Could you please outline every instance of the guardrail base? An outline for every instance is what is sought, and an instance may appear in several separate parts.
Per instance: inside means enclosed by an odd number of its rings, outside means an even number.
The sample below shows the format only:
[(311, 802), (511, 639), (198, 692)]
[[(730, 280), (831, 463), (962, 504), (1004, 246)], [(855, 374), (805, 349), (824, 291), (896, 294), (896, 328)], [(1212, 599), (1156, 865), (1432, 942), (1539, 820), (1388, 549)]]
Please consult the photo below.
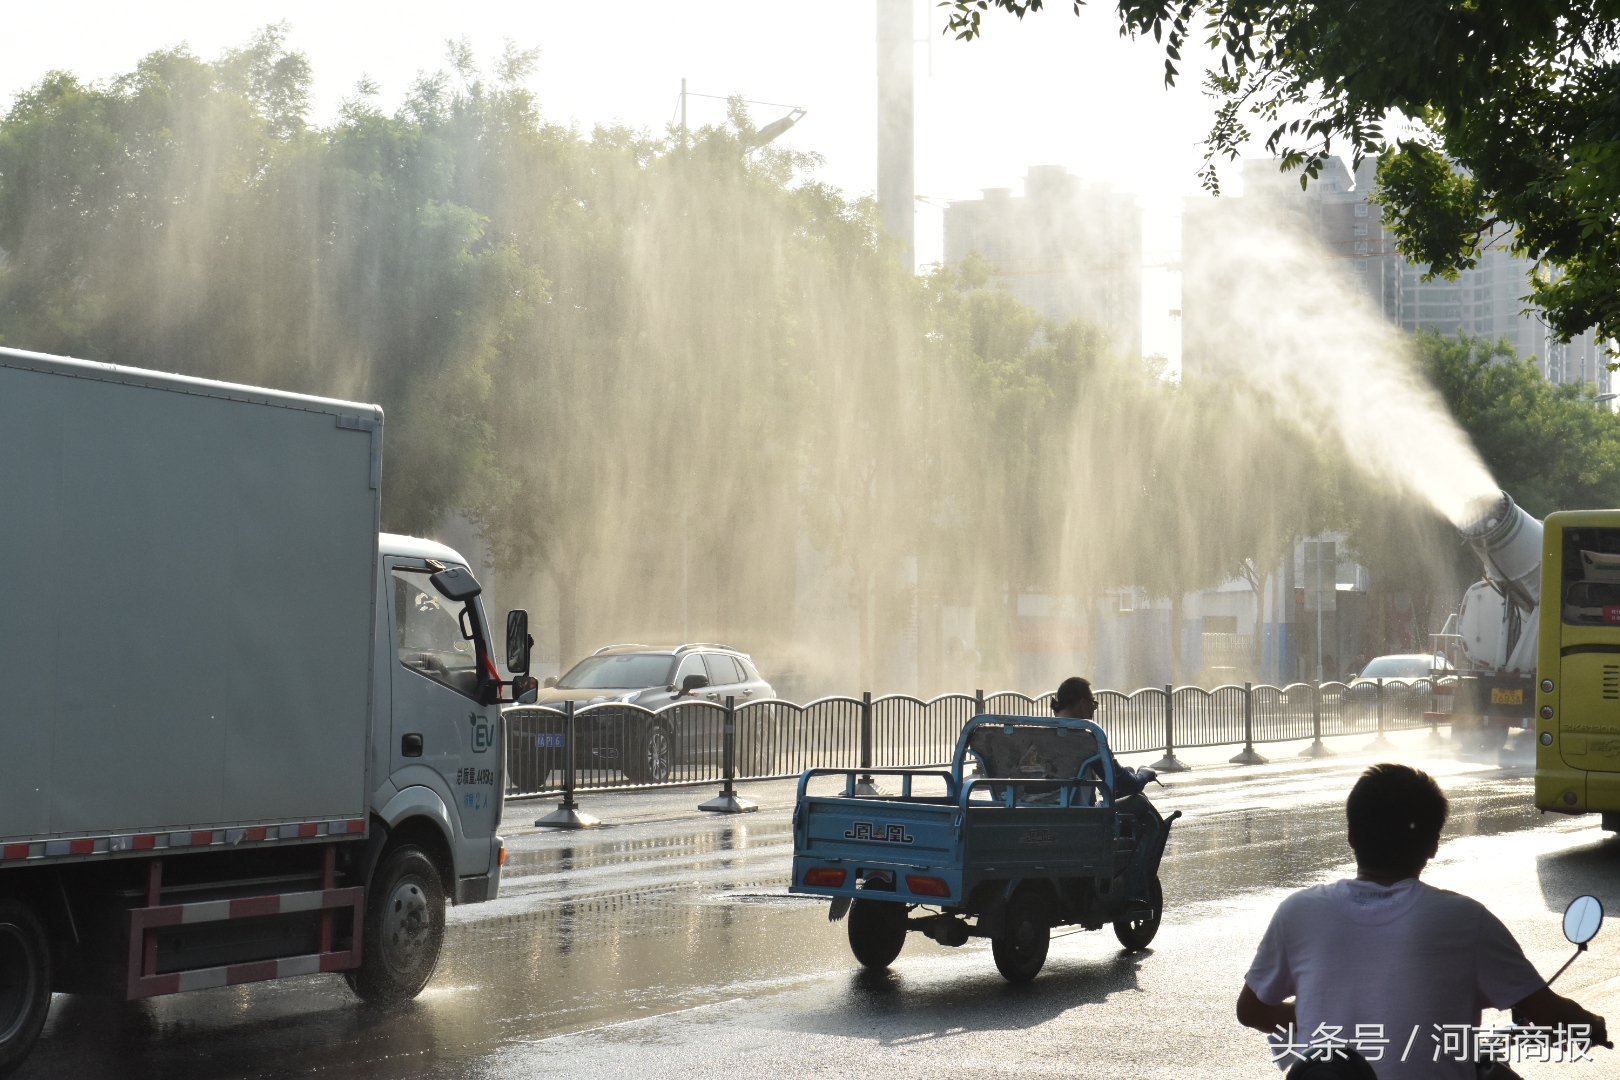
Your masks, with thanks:
[(1375, 739), (1364, 748), (1364, 752), (1383, 752), (1396, 749), (1394, 745), (1384, 734), (1380, 733)]
[(600, 819), (582, 812), (576, 807), (570, 807), (565, 804), (559, 806), (557, 810), (535, 821), (537, 827), (575, 829), (601, 826)]
[(1261, 765), (1269, 763), (1268, 759), (1258, 753), (1252, 746), (1248, 746), (1242, 751), (1230, 759), (1230, 763), (1240, 765)]
[(723, 791), (714, 798), (700, 804), (697, 808), (701, 811), (721, 813), (744, 813), (759, 810), (758, 804), (750, 800), (739, 798), (736, 794)]
[(1182, 762), (1172, 752), (1167, 754), (1149, 767), (1157, 773), (1171, 773), (1189, 771), (1191, 767)]
[(1301, 752), (1299, 756), (1312, 759), (1336, 756), (1335, 752), (1326, 747), (1319, 738)]

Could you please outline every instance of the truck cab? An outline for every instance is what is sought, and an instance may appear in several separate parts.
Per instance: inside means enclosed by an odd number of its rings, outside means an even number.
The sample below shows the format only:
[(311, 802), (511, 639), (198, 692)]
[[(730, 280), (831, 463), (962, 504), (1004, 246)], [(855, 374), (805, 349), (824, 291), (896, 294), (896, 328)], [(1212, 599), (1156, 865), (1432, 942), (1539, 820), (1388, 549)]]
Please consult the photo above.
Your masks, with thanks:
[(1537, 757), (1535, 803), (1540, 809), (1566, 813), (1602, 812), (1606, 828), (1620, 828), (1620, 510), (1555, 512), (1545, 522), (1537, 695)]
[[(453, 549), (432, 541), (386, 533), (379, 536), (376, 684), (374, 691), (373, 777), (383, 778), (372, 794), (372, 809), (390, 829), (411, 817), (427, 816), (444, 830), (450, 849), (440, 853), (453, 869), (455, 902), (492, 900), (498, 891), (501, 843), (497, 833), (504, 795), (499, 680), (487, 618), (466, 560)], [(434, 579), (447, 571), (463, 590), (447, 596)]]

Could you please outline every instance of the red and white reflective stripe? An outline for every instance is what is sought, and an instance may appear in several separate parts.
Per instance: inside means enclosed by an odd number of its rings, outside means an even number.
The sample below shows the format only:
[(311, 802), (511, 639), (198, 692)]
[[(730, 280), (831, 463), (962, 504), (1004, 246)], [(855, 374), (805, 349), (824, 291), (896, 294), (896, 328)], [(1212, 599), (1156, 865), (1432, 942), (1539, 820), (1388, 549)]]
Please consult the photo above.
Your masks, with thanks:
[(216, 846), (228, 846), (327, 836), (358, 835), (366, 831), (365, 819), (349, 819), (208, 830), (160, 832), (0, 844), (0, 862), (149, 850), (153, 851)]
[(313, 954), (201, 969), (142, 978), (140, 998), (305, 975), (348, 970), (358, 965), (349, 951), (335, 953)]
[[(199, 989), (356, 968), (360, 963), (364, 888), (352, 887), (138, 908), (130, 912), (130, 945), (127, 996), (130, 1000)], [(350, 909), (350, 943), (347, 949), (163, 974), (156, 973), (156, 932), (169, 927), (300, 912), (317, 911)], [(323, 930), (323, 948), (330, 931)]]

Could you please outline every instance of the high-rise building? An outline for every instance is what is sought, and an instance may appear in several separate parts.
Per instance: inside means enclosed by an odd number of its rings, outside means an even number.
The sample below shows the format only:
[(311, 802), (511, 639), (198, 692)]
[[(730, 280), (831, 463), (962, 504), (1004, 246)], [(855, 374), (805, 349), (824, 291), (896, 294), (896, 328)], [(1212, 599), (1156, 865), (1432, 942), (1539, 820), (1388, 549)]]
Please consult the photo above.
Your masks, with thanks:
[(1060, 324), (1078, 317), (1103, 329), (1121, 352), (1133, 356), (1141, 351), (1142, 216), (1132, 194), (1112, 191), (1107, 185), (1089, 184), (1057, 164), (1030, 168), (1022, 198), (1004, 188), (984, 189), (982, 199), (953, 201), (944, 212), (944, 253), (946, 264), (957, 267), (970, 251), (976, 251), (993, 267), (993, 282), (1004, 286), (1018, 299)]
[[(1220, 280), (1223, 247), (1231, 243), (1259, 202), (1272, 218), (1288, 221), (1317, 239), (1328, 257), (1340, 262), (1388, 321), (1408, 331), (1430, 329), (1448, 335), (1462, 334), (1511, 343), (1521, 358), (1532, 358), (1549, 382), (1588, 382), (1604, 394), (1610, 391), (1609, 352), (1590, 330), (1567, 343), (1558, 342), (1539, 312), (1528, 301), (1534, 262), (1511, 251), (1510, 238), (1505, 232), (1486, 246), (1476, 267), (1461, 272), (1457, 280), (1423, 280), (1425, 269), (1402, 258), (1382, 223), (1383, 208), (1368, 199), (1375, 186), (1376, 159), (1364, 159), (1354, 174), (1337, 157), (1328, 159), (1319, 176), (1302, 190), (1297, 174), (1282, 174), (1275, 160), (1249, 160), (1242, 165), (1244, 196), (1188, 199), (1183, 214), (1183, 360), (1185, 366), (1197, 367), (1203, 327), (1216, 321), (1200, 308), (1206, 300), (1196, 282)], [(1219, 302), (1219, 290), (1212, 291), (1208, 302)]]

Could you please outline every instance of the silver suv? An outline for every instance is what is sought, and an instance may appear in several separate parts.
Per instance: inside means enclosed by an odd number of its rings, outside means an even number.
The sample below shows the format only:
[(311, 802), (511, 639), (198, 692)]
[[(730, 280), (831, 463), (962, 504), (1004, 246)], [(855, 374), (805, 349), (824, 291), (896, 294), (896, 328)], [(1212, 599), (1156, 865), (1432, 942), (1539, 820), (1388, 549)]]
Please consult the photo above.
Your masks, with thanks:
[[(572, 699), (577, 711), (589, 705), (626, 704), (656, 712), (668, 705), (702, 699), (722, 705), (729, 696), (738, 705), (775, 697), (771, 685), (762, 678), (749, 655), (731, 647), (712, 643), (693, 643), (671, 648), (629, 644), (604, 647), (578, 663), (559, 678), (548, 678), (535, 704), (557, 708)], [(674, 779), (678, 768), (718, 763), (721, 752), (719, 713), (706, 709), (679, 709), (651, 719), (637, 710), (598, 710), (583, 717), (577, 727), (576, 767), (620, 770), (634, 783), (662, 783)]]

